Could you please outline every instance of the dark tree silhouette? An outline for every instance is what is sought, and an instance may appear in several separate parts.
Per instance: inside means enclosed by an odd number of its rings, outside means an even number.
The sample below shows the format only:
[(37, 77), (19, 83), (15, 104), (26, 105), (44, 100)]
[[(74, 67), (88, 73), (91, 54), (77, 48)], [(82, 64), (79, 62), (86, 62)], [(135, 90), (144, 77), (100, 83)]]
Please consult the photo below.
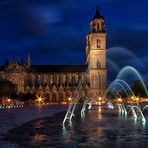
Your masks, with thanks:
[[(137, 79), (134, 83), (132, 88), (135, 95), (138, 96), (143, 97), (147, 97), (146, 93), (142, 84), (142, 81), (138, 80)], [(143, 83), (145, 84), (148, 89), (148, 83), (147, 82)]]
[(0, 80), (0, 95), (1, 97), (6, 96), (10, 97), (11, 95), (11, 94), (15, 93), (15, 85), (10, 82), (11, 81), (4, 80)]

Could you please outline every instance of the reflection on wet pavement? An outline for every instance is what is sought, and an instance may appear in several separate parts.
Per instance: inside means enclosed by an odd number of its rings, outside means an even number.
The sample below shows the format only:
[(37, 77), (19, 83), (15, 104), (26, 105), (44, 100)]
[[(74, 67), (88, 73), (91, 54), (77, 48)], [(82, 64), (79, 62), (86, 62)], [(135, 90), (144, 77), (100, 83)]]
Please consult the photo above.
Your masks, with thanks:
[(41, 118), (27, 123), (18, 128), (11, 130), (8, 135), (5, 136), (5, 140), (7, 140), (20, 146), (47, 146), (68, 147), (73, 146), (80, 147), (84, 147), (88, 146), (90, 147), (94, 146), (99, 147), (122, 147), (136, 147), (140, 146), (143, 147), (147, 147), (148, 141), (147, 142), (148, 136), (148, 128), (147, 123), (144, 127), (139, 121), (134, 121), (131, 117), (123, 118), (119, 116), (117, 110), (108, 110), (104, 108), (100, 108), (99, 110), (91, 110), (87, 111), (85, 117), (81, 119), (80, 112), (81, 111), (77, 111), (76, 117), (71, 124), (67, 123), (64, 127), (62, 123), (65, 113), (59, 113), (52, 117)]

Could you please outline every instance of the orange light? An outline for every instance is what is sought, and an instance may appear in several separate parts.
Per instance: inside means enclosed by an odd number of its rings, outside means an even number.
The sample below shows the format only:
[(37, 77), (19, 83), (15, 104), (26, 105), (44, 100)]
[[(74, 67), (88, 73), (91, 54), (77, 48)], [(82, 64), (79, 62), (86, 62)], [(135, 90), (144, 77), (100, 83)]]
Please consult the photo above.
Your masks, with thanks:
[(118, 98), (118, 102), (122, 102), (122, 99), (120, 98)]
[(139, 98), (135, 98), (136, 101), (139, 101)]
[(44, 98), (37, 96), (37, 100), (36, 101), (40, 104), (44, 104), (43, 100)]
[(68, 100), (71, 101), (72, 100), (69, 96)]
[(41, 102), (42, 100), (42, 98), (39, 98), (38, 101)]
[(101, 99), (103, 98), (99, 97), (99, 101), (103, 100)]

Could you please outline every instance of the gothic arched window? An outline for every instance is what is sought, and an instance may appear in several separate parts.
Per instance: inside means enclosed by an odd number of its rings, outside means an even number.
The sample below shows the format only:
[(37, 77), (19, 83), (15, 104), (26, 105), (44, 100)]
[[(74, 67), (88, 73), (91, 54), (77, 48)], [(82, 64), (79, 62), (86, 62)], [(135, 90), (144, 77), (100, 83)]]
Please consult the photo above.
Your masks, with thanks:
[(91, 64), (92, 64), (91, 67), (93, 68), (97, 68), (97, 60), (94, 56), (93, 58), (95, 60), (93, 60)]
[(97, 39), (97, 48), (100, 48), (100, 43), (101, 43), (100, 39)]
[(50, 75), (50, 83), (53, 84), (53, 75)]
[(103, 21), (101, 25), (102, 31), (105, 31), (105, 26)]
[(101, 68), (101, 64), (100, 60), (97, 60), (97, 68)]
[(38, 83), (41, 84), (41, 75), (38, 75)]

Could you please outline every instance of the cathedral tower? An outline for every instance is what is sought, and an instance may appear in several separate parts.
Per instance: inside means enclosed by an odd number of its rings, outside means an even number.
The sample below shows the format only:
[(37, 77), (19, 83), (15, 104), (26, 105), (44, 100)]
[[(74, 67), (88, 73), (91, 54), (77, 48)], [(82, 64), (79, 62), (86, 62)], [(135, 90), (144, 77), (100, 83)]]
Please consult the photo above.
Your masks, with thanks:
[(90, 30), (87, 36), (86, 37), (87, 42), (86, 49), (86, 64), (88, 65), (89, 69), (90, 88), (90, 93), (91, 97), (95, 102), (98, 97), (103, 97), (105, 92), (107, 79), (106, 59), (106, 35), (104, 21), (104, 17), (100, 15), (99, 9), (97, 5), (96, 13), (92, 21), (90, 23)]

